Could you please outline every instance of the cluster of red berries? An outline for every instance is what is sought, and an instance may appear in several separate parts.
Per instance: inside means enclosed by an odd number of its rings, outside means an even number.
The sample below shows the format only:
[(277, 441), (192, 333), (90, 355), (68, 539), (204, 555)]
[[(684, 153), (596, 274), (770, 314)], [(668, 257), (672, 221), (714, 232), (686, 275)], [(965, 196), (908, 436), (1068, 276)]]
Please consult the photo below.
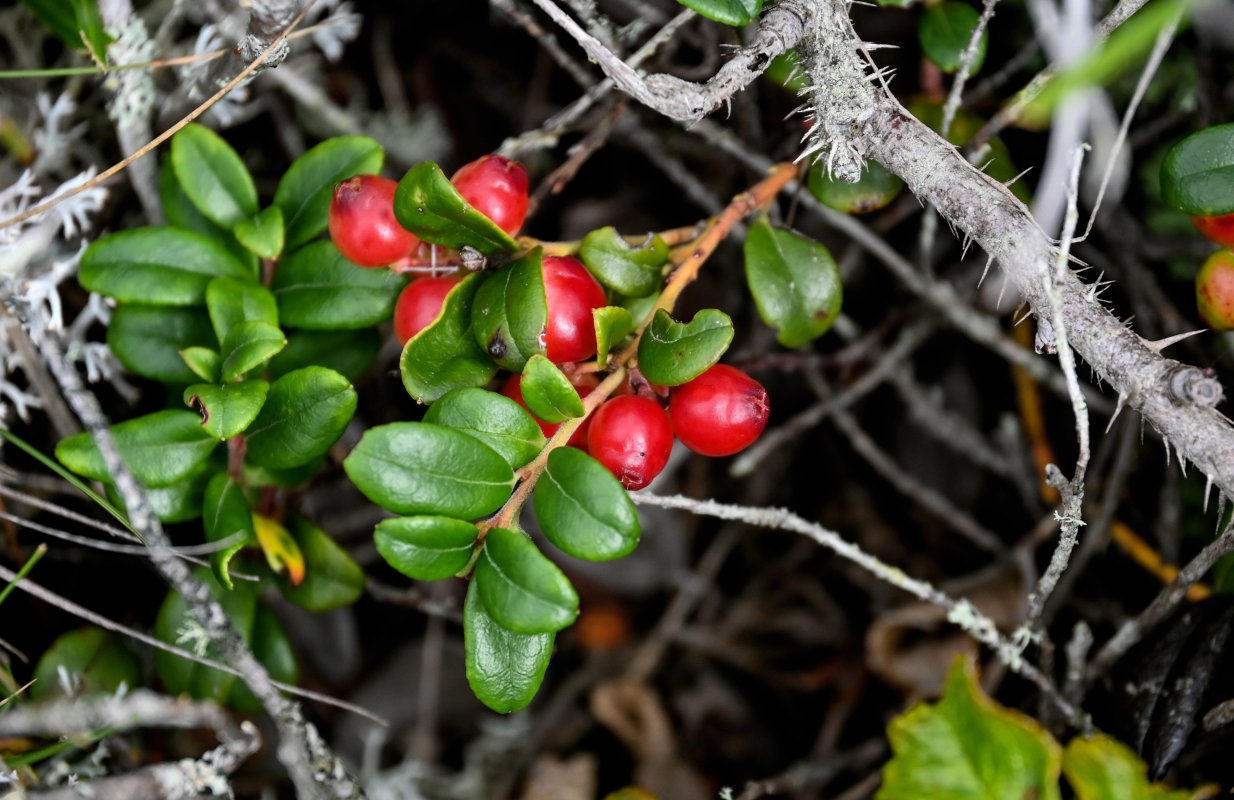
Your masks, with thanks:
[[(629, 489), (644, 488), (666, 466), (675, 435), (689, 449), (708, 456), (730, 455), (747, 447), (761, 434), (770, 412), (766, 390), (747, 374), (729, 365), (715, 365), (693, 380), (669, 390), (639, 381), (637, 389), (629, 382), (596, 409), (572, 436), (567, 444), (583, 449), (607, 468)], [(398, 223), (392, 207), (397, 182), (374, 175), (358, 175), (337, 184), (328, 214), (331, 236), (343, 256), (358, 266), (403, 268), (456, 263), (456, 253), (422, 242)], [(608, 304), (603, 288), (581, 261), (571, 256), (548, 256), (541, 261), (548, 322), (544, 337), (545, 357), (564, 368), (582, 398), (600, 384), (596, 373), (573, 369), (568, 365), (591, 358), (598, 351), (592, 312)], [(526, 216), (529, 202), (527, 174), (521, 165), (498, 155), (487, 155), (462, 167), (451, 180), (461, 197), (510, 235), (517, 234)], [(461, 277), (418, 277), (403, 290), (396, 305), (393, 327), (403, 345), (437, 318), (448, 294)], [(521, 375), (515, 373), (505, 383), (500, 392), (526, 408), (520, 388)], [(560, 425), (538, 421), (545, 436), (551, 436)]]

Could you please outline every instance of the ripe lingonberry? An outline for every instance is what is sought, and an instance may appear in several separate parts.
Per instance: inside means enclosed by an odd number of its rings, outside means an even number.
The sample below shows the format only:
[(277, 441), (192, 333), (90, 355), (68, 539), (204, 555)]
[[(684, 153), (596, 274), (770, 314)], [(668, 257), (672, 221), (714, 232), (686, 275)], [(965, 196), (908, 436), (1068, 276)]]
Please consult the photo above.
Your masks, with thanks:
[(469, 204), (491, 219), (497, 226), (510, 235), (515, 234), (522, 225), (527, 213), (529, 203), (527, 174), (521, 164), (498, 155), (486, 155), (461, 167), (451, 179), (455, 188)]
[(673, 389), (671, 395), (669, 413), (675, 433), (686, 447), (703, 455), (722, 456), (733, 454), (750, 445), (764, 429), (769, 413), (768, 396), (763, 386), (742, 371), (730, 366), (717, 364), (694, 379)]
[(547, 328), (545, 336), (545, 356), (554, 363), (572, 362), (588, 358), (598, 351), (592, 311), (607, 304), (602, 287), (579, 260), (570, 256), (544, 258), (542, 269), (547, 308)]
[(1229, 247), (1234, 247), (1234, 213), (1217, 216), (1192, 216), (1191, 219), (1196, 228), (1205, 236), (1214, 242)]
[(1222, 249), (1211, 255), (1203, 265), (1196, 277), (1196, 287), (1197, 309), (1205, 324), (1213, 330), (1222, 331), (1234, 330), (1234, 249)]
[(672, 426), (663, 408), (653, 400), (638, 395), (629, 395), (610, 398), (594, 412), (588, 437), (589, 454), (611, 471), (627, 489), (636, 490), (645, 487), (662, 471), (668, 460), (673, 440)]
[[(569, 376), (581, 399), (587, 397), (599, 383), (595, 373), (574, 373)], [(502, 386), (500, 393), (516, 402), (525, 409), (527, 409), (521, 390), (521, 374), (512, 374)], [(567, 445), (587, 451), (587, 436), (592, 419), (589, 415), (567, 441)], [(551, 438), (562, 423), (547, 423), (532, 415), (544, 435)]]
[(393, 199), (397, 185), (395, 181), (375, 175), (358, 175), (341, 182), (335, 187), (328, 213), (328, 225), (332, 239), (344, 257), (353, 263), (363, 267), (385, 267), (409, 256), (420, 244), (419, 239), (401, 226), (394, 216)]
[(433, 322), (441, 311), (447, 295), (452, 288), (460, 282), (461, 278), (453, 276), (445, 277), (425, 277), (414, 280), (403, 289), (398, 298), (394, 314), (394, 332), (402, 345)]

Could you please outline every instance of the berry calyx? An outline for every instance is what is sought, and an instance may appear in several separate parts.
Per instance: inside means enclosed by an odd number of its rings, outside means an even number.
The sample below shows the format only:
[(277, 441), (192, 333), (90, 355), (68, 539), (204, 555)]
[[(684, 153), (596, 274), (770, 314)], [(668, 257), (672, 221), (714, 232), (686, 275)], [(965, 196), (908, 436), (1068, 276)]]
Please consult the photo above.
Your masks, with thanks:
[[(545, 437), (551, 438), (563, 423), (546, 423), (530, 412), (524, 401), (521, 388), (521, 374), (515, 373), (500, 388), (500, 393), (523, 407), (536, 421)], [(594, 373), (574, 373), (568, 376), (581, 398), (587, 397), (598, 384), (599, 380)], [(592, 417), (588, 416), (567, 441), (567, 445), (586, 451), (588, 450), (587, 439)]]
[(1206, 325), (1213, 330), (1222, 331), (1234, 330), (1234, 249), (1222, 249), (1212, 254), (1205, 262), (1196, 277), (1196, 296), (1198, 313)]
[(588, 439), (589, 454), (612, 472), (627, 489), (636, 490), (645, 487), (662, 471), (668, 460), (673, 440), (673, 430), (667, 414), (657, 402), (637, 394), (610, 398), (593, 413)]
[(1225, 246), (1234, 247), (1234, 213), (1217, 216), (1192, 216), (1191, 220), (1195, 226), (1201, 233), (1212, 241)]
[(547, 327), (545, 335), (545, 356), (554, 363), (572, 362), (589, 358), (598, 351), (592, 311), (607, 304), (602, 287), (578, 259), (570, 256), (544, 258), (542, 270), (547, 308)]
[(335, 186), (328, 213), (328, 224), (331, 237), (343, 256), (353, 263), (363, 267), (385, 267), (407, 257), (420, 245), (419, 239), (400, 225), (394, 215), (393, 200), (397, 185), (395, 181), (375, 175), (358, 175), (341, 182)]
[(498, 155), (490, 154), (464, 165), (456, 172), (451, 180), (455, 188), (469, 204), (485, 215), (507, 234), (514, 235), (522, 225), (527, 214), (529, 202), (527, 174), (522, 165)]
[(751, 444), (763, 431), (769, 415), (768, 395), (763, 386), (741, 370), (727, 365), (717, 364), (694, 379), (673, 389), (671, 394), (669, 413), (675, 433), (685, 446), (698, 453), (709, 456), (725, 456), (738, 452)]
[(404, 344), (433, 322), (440, 313), (449, 291), (460, 282), (461, 278), (454, 276), (446, 277), (425, 277), (414, 280), (403, 289), (398, 298), (394, 314), (394, 330), (400, 344)]

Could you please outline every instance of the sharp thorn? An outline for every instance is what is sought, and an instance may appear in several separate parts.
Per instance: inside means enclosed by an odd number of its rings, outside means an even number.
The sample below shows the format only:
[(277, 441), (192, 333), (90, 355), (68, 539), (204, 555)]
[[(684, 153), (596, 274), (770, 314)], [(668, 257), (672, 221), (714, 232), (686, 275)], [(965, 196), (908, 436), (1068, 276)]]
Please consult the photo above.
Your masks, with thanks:
[(1141, 340), (1147, 348), (1156, 353), (1160, 354), (1163, 349), (1176, 343), (1196, 335), (1207, 331), (1207, 329), (1199, 329), (1167, 337), (1153, 341)]

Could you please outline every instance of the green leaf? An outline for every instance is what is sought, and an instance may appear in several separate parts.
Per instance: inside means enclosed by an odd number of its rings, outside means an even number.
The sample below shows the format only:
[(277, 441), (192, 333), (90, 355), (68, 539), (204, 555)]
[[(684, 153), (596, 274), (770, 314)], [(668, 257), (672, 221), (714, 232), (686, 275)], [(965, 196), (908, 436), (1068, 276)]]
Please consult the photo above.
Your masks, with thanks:
[(637, 246), (631, 246), (619, 235), (614, 227), (610, 226), (590, 232), (582, 240), (579, 256), (591, 272), (602, 284), (623, 295), (638, 297), (647, 295), (659, 288), (661, 277), (661, 267), (668, 261), (669, 251), (667, 243), (657, 234), (648, 234), (645, 241)]
[(231, 560), (237, 552), (256, 540), (251, 510), (239, 484), (226, 473), (219, 473), (212, 478), (205, 491), (202, 506), (203, 525), (207, 542), (212, 543), (223, 540), (237, 533), (244, 534), (242, 539), (226, 548), (210, 554), (211, 567), (218, 581), (229, 589), (234, 588), (229, 570)]
[(270, 377), (276, 378), (303, 367), (316, 365), (332, 369), (353, 382), (357, 381), (375, 361), (383, 340), (380, 335), (373, 327), (351, 331), (302, 331), (290, 333), (287, 338), (287, 346), (271, 360), (269, 367)]
[(545, 338), (547, 326), (547, 306), (543, 281), (541, 250), (537, 248), (512, 264), (489, 275), (477, 290), (471, 306), (471, 327), (477, 345), (502, 367), (514, 372), (521, 371), (528, 358), (545, 352)]
[(260, 211), (256, 216), (238, 221), (233, 228), (233, 232), (239, 242), (255, 254), (263, 258), (272, 259), (280, 255), (284, 246), (284, 222), (281, 210), (275, 205)]
[[(925, 55), (945, 73), (952, 73), (958, 71), (980, 17), (976, 9), (964, 2), (950, 0), (927, 8), (921, 17), (918, 34)], [(988, 31), (982, 31), (968, 74), (974, 75), (983, 64), (988, 42)]]
[(183, 402), (191, 408), (195, 406), (201, 415), (201, 426), (214, 438), (223, 440), (232, 438), (245, 430), (257, 416), (265, 401), (270, 386), (266, 381), (253, 379), (241, 382), (221, 385), (207, 384), (195, 384), (186, 388), (183, 394)]
[(525, 708), (534, 697), (543, 680), (552, 653), (554, 633), (528, 635), (511, 632), (500, 625), (489, 613), (480, 598), (474, 579), (468, 588), (464, 606), (464, 629), (466, 673), (469, 684), (478, 699), (497, 713), (511, 713)]
[(327, 229), (329, 204), (336, 184), (357, 174), (375, 174), (380, 172), (384, 159), (384, 153), (380, 145), (373, 139), (361, 136), (342, 136), (329, 139), (310, 149), (292, 163), (279, 182), (273, 201), (281, 210), (286, 226), (286, 249), (291, 250), (312, 239)]
[(155, 305), (188, 306), (201, 304), (205, 299), (206, 287), (214, 276), (228, 276), (245, 279), (251, 277), (248, 268), (215, 243), (193, 232), (171, 227), (144, 227), (109, 235), (90, 246), (83, 255), (79, 271), (79, 280), (84, 288), (123, 301)]
[(678, 0), (678, 3), (712, 20), (733, 26), (741, 26), (750, 22), (762, 12), (763, 0)]
[(374, 536), (377, 550), (390, 566), (413, 579), (429, 581), (446, 579), (457, 574), (467, 566), (471, 558), (478, 532), (476, 525), (457, 519), (439, 516), (416, 516), (381, 520), (377, 525)]
[(602, 365), (606, 363), (611, 350), (631, 333), (636, 328), (633, 316), (628, 309), (616, 306), (606, 306), (593, 310), (593, 321), (595, 328), (598, 348), (597, 353), (597, 362)]
[(220, 357), (218, 352), (208, 347), (196, 346), (190, 346), (181, 351), (180, 355), (185, 363), (195, 376), (210, 383), (217, 383), (219, 379)]
[(982, 693), (971, 665), (961, 656), (949, 672), (941, 701), (934, 704), (920, 704), (893, 720), (887, 730), (895, 757), (884, 766), (882, 786), (876, 795), (876, 800), (923, 800), (927, 798), (946, 798), (950, 800), (1022, 800), (1027, 797), (1059, 800), (1060, 747), (1037, 721), (997, 704)]
[(108, 64), (106, 48), (115, 39), (105, 31), (96, 0), (20, 0), (30, 11), (59, 38), (72, 48), (87, 49), (95, 62), (104, 66)]
[(531, 413), (544, 422), (552, 424), (583, 416), (584, 412), (583, 404), (576, 389), (558, 367), (542, 355), (535, 355), (528, 361), (522, 375), (521, 388), (523, 399)]
[(636, 548), (641, 534), (639, 516), (627, 492), (609, 470), (589, 455), (575, 448), (565, 447), (553, 450), (548, 457), (546, 471), (536, 485), (533, 498), (537, 520), (549, 541), (571, 556), (592, 561), (610, 560), (626, 556)]
[[(218, 442), (201, 428), (199, 415), (187, 410), (164, 410), (132, 419), (112, 426), (111, 430), (119, 453), (138, 481), (149, 487), (169, 486), (193, 474), (207, 459)], [(57, 445), (55, 453), (58, 460), (71, 470), (90, 479), (106, 481), (111, 480), (101, 453), (88, 431), (64, 439)]]
[(1098, 733), (1087, 736), (1078, 736), (1069, 743), (1062, 755), (1062, 769), (1073, 789), (1077, 800), (1187, 800), (1193, 796), (1193, 792), (1182, 790), (1171, 790), (1159, 784), (1150, 784), (1147, 778), (1147, 768), (1144, 762), (1129, 748), (1111, 737)]
[(1171, 148), (1163, 161), (1161, 171), (1161, 186), (1164, 199), (1171, 206), (1187, 214), (1195, 216), (1220, 216), (1234, 212), (1234, 122), (1207, 128), (1189, 135)]
[(310, 366), (283, 375), (271, 385), (266, 402), (258, 416), (249, 427), (246, 434), (247, 456), (254, 464), (273, 469), (287, 469), (303, 465), (324, 454), (340, 436), (355, 412), (357, 401), (356, 391), (344, 376), (328, 368)]
[(487, 610), (501, 626), (518, 633), (531, 634), (557, 631), (573, 623), (578, 613), (578, 597), (570, 582), (557, 566), (541, 553), (532, 541), (523, 534), (503, 528), (491, 528), (488, 533), (472, 579)]
[(230, 229), (242, 220), (256, 215), (259, 210), (255, 185), (252, 178), (240, 157), (222, 137), (200, 124), (191, 123), (172, 136), (170, 157), (177, 180), (185, 193), (201, 213), (220, 226)]
[(719, 361), (731, 342), (734, 334), (731, 319), (718, 309), (704, 309), (698, 312), (690, 323), (678, 323), (662, 308), (654, 316), (651, 323), (640, 340), (638, 350), (638, 363), (641, 371), (649, 382), (666, 386), (676, 386), (691, 380)]
[(280, 588), (287, 599), (313, 612), (327, 611), (352, 604), (364, 593), (365, 576), (360, 566), (324, 531), (301, 517), (291, 517), (290, 530), (304, 557), (306, 566), (304, 580), (297, 586), (290, 586), (280, 581)]
[(396, 422), (369, 429), (344, 461), (344, 470), (365, 496), (387, 509), (399, 514), (436, 514), (471, 519), (496, 511), (510, 495), (514, 484), (513, 470), (501, 455), (475, 438), (461, 431), (428, 423)]
[(313, 478), (321, 469), (325, 461), (325, 457), (321, 456), (302, 465), (287, 469), (271, 469), (259, 466), (246, 459), (242, 465), (245, 484), (250, 487), (265, 486), (276, 486), (284, 488), (295, 488)]
[(269, 290), (257, 283), (232, 278), (220, 277), (210, 281), (206, 288), (206, 304), (217, 339), (222, 343), (234, 326), (245, 321), (261, 321), (275, 326), (279, 325), (278, 305)]
[(163, 210), (170, 225), (199, 234), (221, 246), (246, 268), (246, 274), (255, 281), (259, 273), (258, 257), (239, 242), (231, 231), (217, 225), (198, 211), (177, 180), (170, 158), (165, 158), (160, 170), (159, 191)]
[(356, 267), (344, 258), (331, 241), (312, 242), (293, 253), (283, 261), (271, 284), (283, 324), (291, 327), (325, 330), (362, 328), (382, 323), (391, 318), (399, 293), (407, 283), (407, 278), (388, 269), (368, 269)]
[(546, 439), (534, 418), (518, 403), (498, 393), (474, 387), (465, 387), (452, 390), (444, 395), (432, 405), (423, 417), (424, 422), (454, 428), (474, 437), (500, 454), (514, 470), (534, 459), (544, 447)]
[(811, 167), (808, 174), (808, 187), (813, 196), (827, 206), (843, 212), (858, 214), (867, 213), (883, 208), (897, 196), (904, 186), (903, 181), (876, 161), (866, 160), (866, 169), (855, 184), (827, 175), (826, 163), (821, 159)]
[(133, 304), (122, 304), (114, 310), (107, 332), (107, 343), (120, 362), (133, 373), (167, 383), (189, 384), (197, 381), (198, 377), (181, 356), (181, 351), (194, 346), (212, 348), (218, 346), (208, 316), (204, 308), (179, 308)]
[[(258, 661), (264, 665), (272, 678), (290, 684), (298, 682), (298, 667), (293, 646), (275, 614), (265, 606), (258, 604), (254, 617), (250, 646)], [(265, 712), (264, 706), (247, 685), (237, 682), (227, 704), (243, 713), (260, 714)]]
[(423, 162), (412, 167), (398, 184), (394, 199), (395, 216), (401, 225), (424, 241), (456, 249), (471, 246), (483, 253), (512, 252), (518, 249), (515, 241), (487, 217), (464, 200), (437, 165), (431, 162)]
[(284, 347), (286, 342), (283, 332), (278, 327), (267, 322), (251, 321), (241, 322), (233, 326), (222, 343), (220, 373), (223, 381), (232, 381), (263, 364)]
[(35, 668), (29, 695), (32, 700), (64, 694), (60, 676), (61, 668), (71, 678), (76, 689), (74, 696), (115, 693), (123, 684), (130, 690), (141, 686), (141, 661), (118, 637), (96, 627), (83, 627), (61, 635), (44, 651)]
[[(202, 515), (202, 503), (207, 480), (212, 473), (208, 460), (189, 477), (172, 485), (163, 487), (142, 487), (152, 512), (162, 523), (180, 523), (196, 519)], [(128, 509), (115, 485), (111, 483), (105, 483), (104, 488), (108, 499), (124, 513), (128, 515)]]
[(825, 246), (791, 231), (772, 228), (765, 220), (750, 226), (744, 245), (746, 278), (760, 315), (766, 323), (777, 329), (779, 342), (786, 347), (798, 347), (824, 334), (839, 315), (842, 299), (841, 277), (835, 261)]
[(470, 306), (477, 289), (486, 276), (474, 273), (454, 287), (447, 296), (438, 319), (407, 342), (399, 362), (405, 388), (412, 397), (422, 403), (431, 403), (453, 388), (482, 386), (492, 379), (498, 368), (472, 336)]

